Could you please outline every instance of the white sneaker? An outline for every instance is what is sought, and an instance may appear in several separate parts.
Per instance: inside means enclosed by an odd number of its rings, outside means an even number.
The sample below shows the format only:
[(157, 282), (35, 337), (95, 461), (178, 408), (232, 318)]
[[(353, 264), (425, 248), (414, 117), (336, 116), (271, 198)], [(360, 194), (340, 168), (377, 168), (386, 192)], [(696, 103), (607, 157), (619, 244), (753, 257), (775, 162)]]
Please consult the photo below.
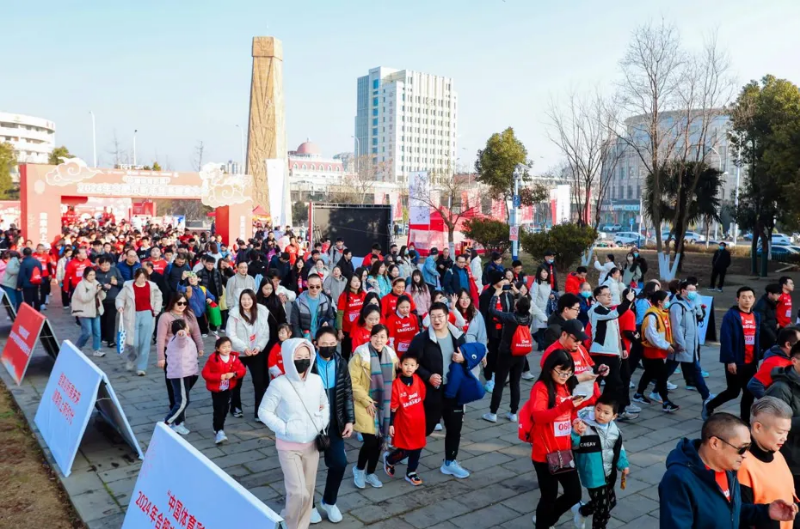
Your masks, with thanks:
[(668, 391), (673, 391), (678, 389), (678, 386), (675, 384), (668, 381), (667, 382), (666, 386)]
[(383, 484), (382, 483), (377, 477), (374, 473), (370, 474), (365, 475), (365, 482), (374, 488), (382, 488)]
[(629, 413), (631, 413), (636, 414), (641, 413), (642, 409), (641, 407), (631, 404), (624, 409)]
[(228, 441), (228, 439), (224, 431), (220, 429), (215, 435), (215, 444), (220, 444), (226, 441)]
[(322, 518), (317, 508), (313, 508), (311, 513), (310, 522), (312, 524), (322, 523)]
[(138, 370), (136, 374), (141, 377), (146, 376), (146, 372), (142, 370)]
[(637, 385), (632, 382), (630, 382), (629, 385), (629, 389), (635, 389)]
[(47, 306), (43, 304), (40, 307), (40, 311), (44, 311), (47, 310)]
[(95, 357), (103, 357), (107, 354), (105, 352), (98, 350), (94, 351), (93, 351), (92, 355)]
[(531, 371), (527, 371), (522, 373), (521, 378), (524, 380), (533, 380), (535, 379), (535, 375), (530, 372)]
[(216, 337), (218, 338), (219, 336), (219, 331), (215, 331), (217, 330), (213, 331), (212, 330), (212, 334)]
[(585, 529), (585, 525), (586, 519), (581, 515), (579, 510), (581, 506), (581, 502), (579, 502), (570, 508), (573, 514), (573, 524), (576, 529)]
[(441, 465), (440, 470), (443, 474), (447, 475), (451, 475), (459, 479), (463, 479), (469, 477), (470, 473), (465, 469), (455, 460), (449, 462), (446, 461)]
[(437, 423), (435, 426), (434, 431), (442, 431), (443, 429), (441, 423)]
[(326, 513), (328, 520), (332, 523), (337, 523), (341, 522), (343, 518), (341, 513), (339, 509), (336, 505), (326, 505), (323, 500), (319, 506), (319, 508)]
[(655, 392), (651, 392), (649, 396), (649, 399), (656, 402), (661, 403), (663, 403), (663, 400), (659, 394)]
[(487, 413), (482, 416), (482, 419), (487, 421), (489, 422), (496, 423), (497, 421), (497, 415), (494, 413)]
[(202, 338), (207, 338), (208, 336), (208, 334), (202, 334), (202, 336), (201, 334)]
[(191, 432), (184, 425), (183, 423), (179, 424), (174, 424), (172, 425), (172, 429), (177, 433), (181, 435), (187, 435)]
[(507, 419), (512, 422), (517, 422), (518, 419), (517, 414), (511, 413), (507, 413), (506, 416)]
[(354, 467), (353, 472), (354, 483), (357, 488), (361, 489), (365, 489), (366, 486), (365, 481), (365, 470), (360, 470)]
[(128, 371), (134, 371), (136, 366), (135, 366), (134, 362), (130, 361), (127, 361), (125, 365), (125, 369)]
[(485, 387), (486, 392), (491, 393), (493, 392), (495, 385), (494, 380), (491, 380), (487, 382), (486, 383), (484, 387)]

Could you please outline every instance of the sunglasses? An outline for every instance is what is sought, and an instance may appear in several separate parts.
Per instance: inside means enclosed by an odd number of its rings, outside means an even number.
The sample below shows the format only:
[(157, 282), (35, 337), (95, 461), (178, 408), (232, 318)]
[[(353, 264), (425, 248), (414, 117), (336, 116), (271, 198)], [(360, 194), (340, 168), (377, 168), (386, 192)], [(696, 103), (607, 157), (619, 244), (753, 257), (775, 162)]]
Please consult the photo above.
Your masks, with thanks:
[(179, 301), (175, 303), (177, 304), (175, 305), (182, 306), (186, 306), (188, 303), (185, 301)]
[(750, 444), (748, 443), (739, 447), (737, 447), (733, 445), (726, 440), (720, 437), (716, 436), (714, 436), (725, 444), (731, 447), (732, 448), (734, 448), (738, 455), (743, 455), (749, 450), (750, 446)]
[(313, 290), (319, 290), (323, 287), (319, 286), (309, 286), (308, 289)]

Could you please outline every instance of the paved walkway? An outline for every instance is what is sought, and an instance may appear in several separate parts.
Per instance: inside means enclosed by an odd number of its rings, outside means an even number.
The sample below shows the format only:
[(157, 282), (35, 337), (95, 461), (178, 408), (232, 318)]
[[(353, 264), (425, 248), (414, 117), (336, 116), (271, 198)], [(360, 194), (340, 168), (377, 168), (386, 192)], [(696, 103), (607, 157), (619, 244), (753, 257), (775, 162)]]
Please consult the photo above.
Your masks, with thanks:
[[(391, 479), (378, 472), (385, 485), (380, 489), (356, 490), (349, 468), (337, 502), (344, 515), (343, 528), (361, 527), (402, 529), (419, 528), (453, 529), (458, 528), (528, 528), (540, 494), (530, 459), (530, 448), (517, 440), (516, 425), (502, 419), (495, 425), (479, 419), (489, 406), (488, 397), (468, 407), (464, 426), (459, 461), (473, 474), (466, 480), (456, 480), (439, 472), (444, 445), (442, 432), (435, 433), (424, 451), (419, 471), (425, 485), (415, 488), (400, 478)], [(618, 504), (608, 527), (654, 528), (658, 526), (658, 483), (663, 473), (665, 457), (682, 436), (698, 436), (700, 427), (700, 396), (680, 388), (672, 397), (682, 410), (672, 415), (663, 414), (659, 408), (645, 409), (637, 421), (621, 424), (632, 472), (625, 491), (618, 490)], [(218, 447), (213, 442), (211, 398), (202, 381), (194, 388), (186, 424), (192, 432), (186, 439), (278, 513), (283, 503), (283, 480), (272, 435), (268, 428), (254, 422), (252, 385), (248, 374), (244, 386), (245, 419), (228, 419), (225, 430), (231, 442)], [(91, 421), (70, 477), (62, 480), (79, 514), (92, 529), (120, 528), (141, 464), (126, 445), (104, 434), (101, 421)], [(124, 361), (108, 348), (107, 357), (93, 360), (107, 373), (134, 430), (145, 451), (156, 422), (162, 420), (168, 408), (163, 375), (156, 367), (153, 353), (147, 378), (134, 377), (124, 370)], [(3, 368), (0, 374), (34, 429), (33, 418), (53, 363), (38, 346), (23, 384), (17, 389)], [(47, 312), (59, 339), (77, 340), (79, 328), (55, 300)], [(704, 348), (704, 367), (711, 371), (710, 386), (713, 393), (725, 385), (716, 347)], [(348, 440), (347, 457), (352, 464), (357, 456), (358, 441)], [(326, 470), (321, 462), (316, 489), (322, 491)], [(0, 346), (4, 345), (10, 326), (0, 329)], [(523, 399), (529, 394), (531, 383), (523, 381)], [(212, 338), (206, 339), (206, 351), (213, 351)], [(531, 354), (531, 365), (538, 366), (538, 354)], [(507, 412), (508, 394), (499, 412)], [(316, 527), (334, 527), (326, 521)], [(678, 374), (672, 380), (683, 383)]]

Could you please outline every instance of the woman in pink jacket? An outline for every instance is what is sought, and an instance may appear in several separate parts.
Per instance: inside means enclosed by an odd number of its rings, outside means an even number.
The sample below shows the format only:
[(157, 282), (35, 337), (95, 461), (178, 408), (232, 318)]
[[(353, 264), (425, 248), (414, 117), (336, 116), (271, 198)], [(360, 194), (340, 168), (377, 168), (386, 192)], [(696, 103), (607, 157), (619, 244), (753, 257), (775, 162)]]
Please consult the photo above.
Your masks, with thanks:
[(167, 344), (165, 353), (167, 360), (166, 376), (173, 389), (175, 402), (164, 420), (177, 433), (187, 436), (190, 432), (185, 426), (185, 411), (190, 401), (189, 394), (192, 388), (198, 379), (198, 351), (197, 346), (191, 337), (187, 323), (181, 319), (175, 319), (171, 325), (172, 337)]

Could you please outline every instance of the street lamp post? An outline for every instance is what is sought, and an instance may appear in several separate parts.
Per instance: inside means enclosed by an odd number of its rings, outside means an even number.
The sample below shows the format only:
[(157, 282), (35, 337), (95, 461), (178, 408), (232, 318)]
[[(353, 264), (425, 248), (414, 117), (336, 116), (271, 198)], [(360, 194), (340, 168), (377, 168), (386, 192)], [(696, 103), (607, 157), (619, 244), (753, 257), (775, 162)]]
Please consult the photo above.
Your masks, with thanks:
[[(735, 196), (735, 209), (738, 214), (739, 197), (740, 177), (741, 155), (741, 146), (739, 146), (737, 150), (737, 162), (736, 173)], [(733, 243), (738, 244), (738, 224), (734, 216)]]
[(139, 130), (134, 129), (133, 140), (133, 164), (134, 168), (137, 164), (136, 147), (136, 135), (138, 131)]
[(96, 135), (95, 116), (93, 111), (89, 111), (92, 121), (92, 132), (93, 154), (93, 167), (97, 168), (97, 156), (96, 139)]
[[(707, 149), (714, 152), (718, 155), (719, 162), (718, 167), (719, 172), (723, 174), (723, 175), (727, 174), (727, 171), (723, 171), (722, 157), (718, 150), (713, 146), (712, 146)], [(714, 222), (714, 236), (715, 240), (718, 240), (718, 232), (719, 224), (716, 219)], [(709, 242), (710, 241), (706, 240), (706, 248), (710, 247), (709, 246)]]
[[(519, 228), (518, 205), (520, 200), (519, 193), (519, 181), (522, 175), (522, 172), (519, 166), (514, 170), (514, 194), (512, 199), (511, 222), (511, 226)], [(517, 230), (517, 235), (516, 240), (512, 241), (512, 260), (518, 260), (519, 256), (519, 234)]]
[(239, 174), (245, 174), (245, 166), (246, 162), (245, 157), (245, 147), (244, 132), (242, 127), (238, 124), (235, 126), (240, 130), (241, 150), (241, 161)]

